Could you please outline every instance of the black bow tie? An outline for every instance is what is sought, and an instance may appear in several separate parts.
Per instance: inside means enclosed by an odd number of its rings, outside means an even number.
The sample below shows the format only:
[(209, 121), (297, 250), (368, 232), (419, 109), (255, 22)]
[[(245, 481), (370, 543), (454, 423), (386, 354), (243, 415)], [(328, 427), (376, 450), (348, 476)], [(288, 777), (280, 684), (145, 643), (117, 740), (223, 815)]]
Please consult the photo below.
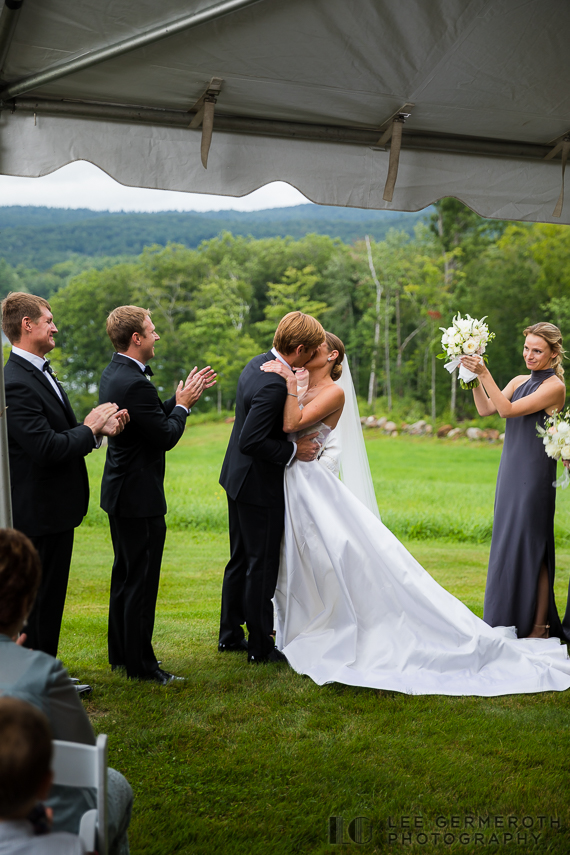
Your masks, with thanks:
[(144, 369), (144, 372), (148, 377), (153, 376), (153, 372), (154, 373), (149, 365), (146, 365)]
[(56, 380), (57, 380), (57, 376), (56, 374), (51, 367), (50, 362), (50, 360), (46, 359), (43, 365), (43, 371), (49, 374)]

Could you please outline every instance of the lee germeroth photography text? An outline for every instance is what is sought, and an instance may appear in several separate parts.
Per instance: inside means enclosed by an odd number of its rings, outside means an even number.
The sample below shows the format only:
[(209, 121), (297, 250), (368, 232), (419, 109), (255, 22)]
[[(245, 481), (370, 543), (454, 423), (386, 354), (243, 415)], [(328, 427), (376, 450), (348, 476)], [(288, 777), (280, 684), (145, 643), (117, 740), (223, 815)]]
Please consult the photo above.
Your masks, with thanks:
[(382, 844), (395, 847), (416, 844), (422, 845), (435, 844), (463, 847), (468, 845), (493, 846), (502, 847), (510, 844), (532, 848), (537, 847), (544, 842), (544, 832), (561, 830), (561, 821), (557, 816), (537, 815), (496, 815), (488, 813), (483, 815), (470, 814), (428, 817), (418, 814), (390, 816), (378, 820), (364, 816), (351, 818), (340, 815), (328, 817), (328, 843), (340, 845), (353, 844), (361, 845), (368, 844), (377, 845)]

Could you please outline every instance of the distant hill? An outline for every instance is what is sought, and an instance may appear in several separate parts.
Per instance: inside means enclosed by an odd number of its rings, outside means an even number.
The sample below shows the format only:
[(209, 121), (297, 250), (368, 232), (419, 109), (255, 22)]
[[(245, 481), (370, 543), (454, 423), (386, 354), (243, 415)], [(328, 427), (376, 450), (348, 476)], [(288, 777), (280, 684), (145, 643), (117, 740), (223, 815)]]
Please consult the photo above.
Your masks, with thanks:
[(192, 248), (224, 231), (256, 238), (288, 236), (298, 239), (311, 232), (339, 238), (348, 244), (368, 234), (376, 240), (383, 239), (390, 227), (412, 233), (416, 223), (428, 215), (430, 209), (417, 213), (366, 210), (305, 204), (296, 206), (251, 212), (223, 211), (205, 212), (116, 213), (83, 209), (66, 209), (24, 206), (0, 207), (0, 257), (14, 267), (21, 264), (28, 268), (44, 270), (75, 255), (90, 256), (119, 256), (140, 254), (145, 246), (175, 242)]

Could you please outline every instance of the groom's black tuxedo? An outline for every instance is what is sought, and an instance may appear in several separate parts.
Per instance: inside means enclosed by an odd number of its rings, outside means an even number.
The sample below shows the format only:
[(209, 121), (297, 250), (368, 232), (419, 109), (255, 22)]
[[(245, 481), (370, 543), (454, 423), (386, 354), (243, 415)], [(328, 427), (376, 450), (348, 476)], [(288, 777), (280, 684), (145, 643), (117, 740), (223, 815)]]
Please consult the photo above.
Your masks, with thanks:
[(135, 361), (117, 352), (101, 376), (100, 401), (110, 400), (129, 410), (130, 420), (122, 433), (109, 439), (106, 461), (101, 487), (101, 507), (108, 513), (115, 557), (112, 572), (109, 613), (108, 647), (110, 665), (125, 667), (129, 677), (143, 677), (155, 671), (158, 665), (152, 646), (152, 638), (162, 556), (166, 532), (165, 520), (166, 506), (164, 490), (165, 452), (174, 447), (184, 432), (187, 414), (184, 408), (177, 406), (175, 396), (162, 404), (154, 386)]
[(28, 646), (56, 656), (72, 552), (74, 528), (80, 524), (87, 511), (89, 495), (88, 478), (84, 459), (95, 447), (93, 433), (88, 426), (78, 424), (64, 390), (61, 386), (62, 402), (44, 372), (21, 356), (12, 352), (5, 367), (8, 439), (14, 527), (29, 536), (38, 550), (42, 564), (42, 580), (34, 608), (29, 618), (26, 630)]
[(284, 467), (293, 455), (294, 445), (288, 441), (283, 429), (283, 413), (287, 392), (286, 383), (280, 375), (261, 371), (260, 366), (276, 357), (270, 352), (258, 356), (251, 360), (241, 374), (237, 389), (234, 425), (220, 476), (220, 482), (231, 499), (257, 506), (284, 507), (283, 479)]
[(284, 469), (294, 453), (294, 444), (287, 439), (283, 431), (283, 413), (287, 392), (286, 382), (279, 374), (261, 372), (260, 365), (276, 357), (270, 352), (255, 357), (244, 369), (238, 382), (234, 425), (219, 480), (228, 497), (231, 557), (224, 574), (219, 643), (230, 647), (244, 639), (242, 624), (246, 622), (249, 634), (248, 656), (258, 659), (264, 659), (272, 649), (273, 610), (271, 600), (274, 594), (279, 564), (279, 552), (284, 522), (284, 502), (283, 483)]

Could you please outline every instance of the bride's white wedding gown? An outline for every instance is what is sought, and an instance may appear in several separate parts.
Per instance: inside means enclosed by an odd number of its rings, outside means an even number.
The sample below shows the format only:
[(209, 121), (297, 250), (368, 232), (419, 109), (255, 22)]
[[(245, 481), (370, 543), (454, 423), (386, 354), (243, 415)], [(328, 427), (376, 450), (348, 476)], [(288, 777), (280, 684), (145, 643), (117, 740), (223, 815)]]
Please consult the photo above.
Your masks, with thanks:
[(339, 446), (327, 425), (319, 424), (308, 429), (321, 431), (320, 441), (327, 439), (319, 462), (305, 463), (297, 460), (285, 470), (285, 526), (280, 573), (275, 598), (277, 621), (276, 643), (297, 672), (308, 675), (319, 685), (331, 682), (418, 694), (467, 695), (490, 696), (566, 689), (570, 687), (570, 658), (558, 639), (517, 639), (514, 628), (491, 628), (442, 587), (422, 567), (378, 518), (345, 487), (338, 477)]

